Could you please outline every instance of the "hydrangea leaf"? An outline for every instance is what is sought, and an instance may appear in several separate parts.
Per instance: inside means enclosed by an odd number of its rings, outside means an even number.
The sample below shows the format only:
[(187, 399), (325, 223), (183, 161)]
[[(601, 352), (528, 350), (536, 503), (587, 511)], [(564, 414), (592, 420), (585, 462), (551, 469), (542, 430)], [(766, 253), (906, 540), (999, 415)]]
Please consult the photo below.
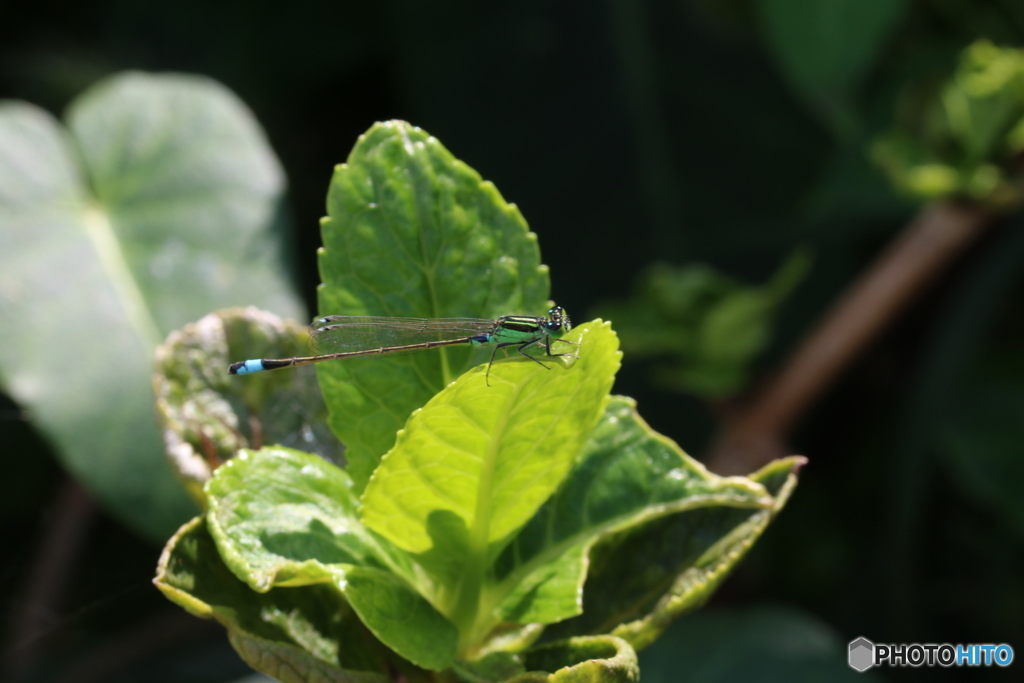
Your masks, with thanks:
[(298, 448), (341, 464), (343, 448), (325, 424), (326, 412), (312, 367), (300, 367), (288, 372), (269, 372), (242, 379), (226, 373), (227, 364), (249, 353), (262, 357), (288, 357), (308, 352), (308, 328), (254, 307), (217, 311), (171, 334), (157, 349), (153, 383), (156, 407), (168, 456), (190, 493), (205, 507), (205, 494), (201, 491), (213, 470), (243, 448), (257, 449), (272, 444)]
[[(528, 673), (508, 679), (506, 683), (640, 683), (640, 672), (635, 651), (623, 640), (614, 636), (602, 635), (587, 637), (576, 637), (535, 647), (525, 653), (523, 659)], [(553, 672), (546, 675), (536, 672)]]
[(209, 508), (208, 525), (225, 565), (252, 589), (262, 593), (281, 586), (331, 585), (340, 592), (371, 633), (401, 656), (426, 669), (445, 669), (453, 662), (458, 632), (414, 587), (415, 571), (405, 555), (366, 529), (358, 519), (354, 485), (345, 471), (316, 456), (284, 448), (265, 448), (259, 452), (243, 451), (219, 468), (206, 486)]
[(674, 442), (650, 429), (636, 413), (634, 400), (624, 397), (612, 397), (598, 426), (592, 432), (579, 462), (568, 479), (507, 548), (497, 563), (495, 590), (504, 595), (498, 610), (504, 620), (522, 623), (552, 623), (579, 614), (590, 546), (601, 539), (655, 519), (701, 508), (732, 507), (751, 510), (770, 507), (774, 502), (764, 487), (743, 477), (719, 477), (707, 471), (702, 465), (685, 454)]
[(438, 579), (435, 601), (460, 627), (464, 643), (476, 642), (483, 628), (485, 633), (493, 626), (493, 605), (480, 604), (481, 594), (495, 556), (555, 490), (576, 461), (585, 440), (602, 413), (620, 360), (617, 338), (608, 324), (597, 321), (576, 328), (564, 338), (579, 343), (579, 359), (569, 367), (550, 359), (548, 370), (524, 358), (495, 363), (487, 380), (486, 364), (463, 376), (414, 414), (373, 476), (363, 496), (363, 522), (408, 552), (421, 554), (421, 560)]
[(722, 506), (700, 508), (658, 518), (604, 537), (590, 552), (590, 566), (583, 592), (583, 614), (549, 627), (546, 636), (557, 637), (588, 633), (609, 633), (626, 639), (637, 651), (653, 642), (675, 618), (702, 605), (749, 550), (774, 517), (783, 507), (796, 484), (796, 472), (806, 459), (795, 456), (774, 461), (748, 477), (752, 483), (763, 486), (771, 499), (770, 506), (753, 508)]
[(387, 674), (393, 655), (368, 632), (337, 590), (329, 584), (297, 588), (277, 588), (257, 594), (231, 573), (222, 561), (203, 517), (197, 517), (183, 526), (168, 543), (160, 561), (154, 583), (172, 601), (199, 617), (215, 619), (228, 629), (231, 642), (245, 661), (258, 670), (268, 673), (285, 683), (304, 683), (313, 680), (341, 683), (385, 683), (391, 679)]
[[(399, 120), (375, 125), (358, 140), (346, 163), (337, 167), (329, 189), (320, 262), (319, 312), (323, 314), (398, 316), (426, 318), (453, 317), (493, 318), (510, 313), (541, 315), (547, 304), (549, 285), (547, 268), (541, 265), (536, 238), (515, 206), (505, 202), (496, 189), (424, 131)], [(330, 414), (330, 426), (348, 449), (349, 471), (361, 489), (411, 413), (466, 370), (484, 360), (488, 350), (451, 347), (412, 354), (320, 364), (317, 371)]]

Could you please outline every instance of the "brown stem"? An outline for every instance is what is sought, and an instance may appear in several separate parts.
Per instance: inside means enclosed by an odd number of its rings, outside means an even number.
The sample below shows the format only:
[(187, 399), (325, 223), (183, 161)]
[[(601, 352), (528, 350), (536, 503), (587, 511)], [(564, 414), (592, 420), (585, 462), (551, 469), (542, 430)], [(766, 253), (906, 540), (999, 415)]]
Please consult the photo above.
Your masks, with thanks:
[(938, 201), (925, 207), (876, 261), (848, 289), (825, 317), (797, 348), (785, 365), (725, 426), (713, 445), (708, 462), (709, 469), (722, 474), (739, 474), (751, 471), (773, 459), (787, 454), (786, 437), (816, 398), (827, 389), (856, 356), (960, 253), (972, 242), (988, 221), (989, 215), (977, 206)]

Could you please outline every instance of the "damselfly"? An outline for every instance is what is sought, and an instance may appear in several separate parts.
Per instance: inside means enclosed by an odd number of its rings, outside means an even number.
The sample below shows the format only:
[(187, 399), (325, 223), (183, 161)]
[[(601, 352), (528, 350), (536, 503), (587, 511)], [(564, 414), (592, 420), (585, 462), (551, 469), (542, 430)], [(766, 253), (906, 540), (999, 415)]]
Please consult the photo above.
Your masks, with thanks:
[(312, 345), (322, 354), (312, 356), (277, 359), (253, 359), (231, 364), (228, 371), (232, 374), (245, 374), (338, 359), (387, 354), (463, 344), (474, 346), (494, 345), (486, 375), (488, 383), (490, 367), (498, 350), (514, 347), (524, 356), (546, 368), (539, 359), (525, 352), (532, 347), (543, 348), (547, 357), (579, 357), (572, 353), (552, 353), (551, 343), (580, 344), (560, 338), (572, 328), (569, 317), (559, 305), (549, 309), (547, 317), (504, 315), (496, 319), (456, 318), (421, 319), (415, 318), (330, 315), (315, 320), (311, 328)]

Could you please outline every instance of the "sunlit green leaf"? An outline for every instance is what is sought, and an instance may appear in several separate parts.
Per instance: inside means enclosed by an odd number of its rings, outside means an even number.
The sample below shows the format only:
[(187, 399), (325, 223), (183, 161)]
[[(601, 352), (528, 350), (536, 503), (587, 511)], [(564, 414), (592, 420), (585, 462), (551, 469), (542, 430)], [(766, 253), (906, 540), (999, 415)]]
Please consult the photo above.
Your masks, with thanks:
[(401, 655), (425, 669), (448, 668), (455, 654), (457, 629), (413, 588), (414, 572), (404, 555), (364, 528), (356, 516), (357, 504), (351, 479), (341, 468), (312, 455), (284, 448), (266, 448), (259, 452), (243, 451), (219, 468), (206, 486), (209, 507), (208, 526), (224, 562), (237, 577), (261, 593), (276, 587), (326, 584), (335, 586), (374, 635)]
[(503, 596), (499, 611), (507, 621), (551, 623), (580, 613), (583, 582), (586, 577), (586, 557), (593, 543), (603, 537), (657, 518), (706, 507), (738, 507), (747, 510), (770, 507), (773, 501), (762, 486), (742, 477), (719, 478), (682, 452), (675, 443), (651, 430), (638, 416), (632, 399), (613, 396), (601, 420), (591, 434), (580, 461), (569, 478), (508, 547), (497, 563), (496, 579), (491, 590)]
[(469, 683), (638, 683), (640, 674), (635, 653), (626, 641), (610, 636), (595, 636), (574, 638), (539, 646), (519, 655), (499, 653), (469, 664), (461, 663), (456, 666), (455, 673), (461, 682)]
[[(530, 359), (514, 351), (489, 363), (491, 349), (446, 348), (406, 356), (340, 360), (318, 366), (333, 429), (347, 444), (352, 473), (314, 455), (283, 447), (236, 451), (206, 482), (205, 534), (223, 572), (256, 598), (318, 590), (393, 653), (387, 667), (413, 681), (426, 668), (469, 683), (639, 680), (633, 646), (648, 644), (674, 617), (705, 600), (785, 501), (779, 492), (796, 462), (783, 462), (750, 479), (715, 477), (641, 422), (629, 398), (608, 399), (621, 356), (611, 325), (598, 320), (574, 328), (547, 348), (535, 348)], [(429, 317), (490, 316), (513, 312), (543, 313), (548, 278), (521, 217), (472, 172), (421, 131), (396, 121), (371, 128), (335, 175), (323, 234), (321, 312)], [(292, 355), (302, 330), (247, 310), (213, 315), (174, 336), (161, 352), (158, 380), (163, 417), (196, 460), (208, 441), (217, 441), (209, 460), (221, 461), (265, 431), (252, 425), (290, 393), (310, 394), (300, 378), (272, 373), (238, 379), (211, 371), (246, 346), (237, 358)], [(251, 661), (268, 657), (264, 671), (281, 672), (294, 662), (315, 677), (336, 675), (294, 648), (322, 648), (312, 659), (333, 665), (330, 639), (295, 644), (269, 634), (233, 629), (232, 642)], [(690, 336), (694, 345), (707, 330), (707, 355), (749, 353), (746, 324), (753, 314), (745, 307)], [(795, 281), (781, 276), (757, 293), (758, 306), (771, 307)], [(169, 597), (201, 613), (206, 603), (175, 585)], [(710, 300), (712, 310), (732, 293), (730, 284)], [(580, 615), (580, 593), (600, 606)]]
[(480, 543), (497, 543), (524, 524), (556, 487), (575, 461), (584, 439), (601, 414), (619, 361), (618, 342), (608, 323), (596, 322), (576, 327), (565, 339), (581, 343), (579, 347), (555, 344), (578, 352), (580, 359), (569, 369), (550, 359), (548, 370), (523, 358), (495, 362), (488, 379), (485, 364), (445, 389), (414, 415), (376, 472), (363, 497), (363, 520), (370, 526), (410, 552), (423, 552), (432, 548), (430, 516), (444, 510), (456, 515), (471, 534), (481, 534)]
[[(508, 313), (543, 314), (550, 288), (546, 266), (542, 266), (536, 240), (516, 207), (505, 202), (494, 186), (458, 159), (427, 133), (402, 121), (375, 124), (356, 144), (346, 163), (337, 167), (328, 193), (328, 215), (322, 226), (324, 248), (320, 251), (320, 314), (493, 318)], [(321, 364), (317, 372), (330, 413), (330, 426), (348, 449), (349, 469), (357, 486), (362, 487), (410, 414), (467, 369), (484, 360), (489, 351), (450, 347), (398, 357), (385, 357)]]
[(47, 112), (24, 103), (0, 103), (0, 328), (0, 374), (4, 387), (54, 444), (65, 465), (128, 525), (162, 540), (195, 511), (166, 463), (152, 411), (151, 353), (169, 332), (220, 307), (255, 303), (281, 314), (297, 316), (301, 308), (278, 261), (276, 225), (284, 182), (280, 168), (252, 114), (225, 88), (205, 78), (131, 73), (105, 80), (71, 103), (65, 128)]
[(549, 360), (550, 370), (524, 359), (495, 363), (488, 384), (484, 365), (445, 389), (413, 416), (373, 476), (363, 498), (363, 522), (409, 552), (424, 553), (433, 548), (442, 549), (444, 565), (440, 572), (446, 583), (436, 601), (465, 629), (477, 615), (479, 592), (487, 569), (495, 555), (553, 492), (575, 462), (585, 439), (602, 413), (620, 359), (617, 339), (607, 323), (593, 322), (575, 329), (564, 338), (579, 343), (579, 360), (569, 368)]
[(639, 683), (640, 675), (636, 654), (627, 642), (613, 636), (574, 637), (563, 641), (541, 645), (525, 653), (523, 657), (525, 666), (529, 672), (554, 672), (549, 675), (530, 673), (509, 679), (507, 683)]
[(495, 652), (471, 662), (457, 662), (453, 670), (459, 680), (465, 683), (482, 683), (496, 681), (504, 681), (510, 678), (526, 673), (524, 664), (520, 655), (507, 652)]
[(659, 518), (604, 536), (590, 554), (590, 566), (583, 592), (583, 614), (550, 627), (547, 634), (554, 637), (591, 633), (610, 633), (625, 639), (638, 650), (650, 644), (675, 618), (702, 605), (750, 548), (785, 503), (796, 482), (795, 471), (804, 462), (803, 458), (793, 457), (775, 461), (749, 477), (751, 483), (761, 485), (772, 498), (771, 506), (758, 508), (721, 506), (698, 508)]
[(389, 680), (388, 664), (396, 659), (364, 627), (338, 591), (330, 585), (307, 586), (299, 588), (276, 588), (264, 593), (256, 593), (233, 575), (223, 563), (203, 518), (196, 518), (184, 526), (168, 543), (160, 562), (154, 583), (171, 600), (197, 616), (215, 619), (227, 628), (233, 644), (241, 656), (256, 669), (269, 673), (285, 683), (306, 683), (311, 680), (345, 683), (384, 683)]

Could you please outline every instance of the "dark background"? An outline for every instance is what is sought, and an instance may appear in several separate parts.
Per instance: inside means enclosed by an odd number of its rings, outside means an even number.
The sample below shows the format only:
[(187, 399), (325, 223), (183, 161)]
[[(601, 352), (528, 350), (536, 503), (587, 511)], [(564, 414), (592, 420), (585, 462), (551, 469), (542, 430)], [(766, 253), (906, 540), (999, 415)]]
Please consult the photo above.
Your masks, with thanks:
[[(811, 247), (815, 265), (781, 309), (771, 343), (756, 367), (771, 369), (844, 287), (914, 215), (919, 205), (896, 195), (866, 157), (869, 139), (891, 126), (898, 94), (909, 85), (948, 76), (962, 47), (982, 36), (1007, 46), (1024, 44), (1024, 10), (1009, 0), (919, 0), (908, 4), (844, 104), (858, 124), (846, 131), (796, 92), (772, 49), (756, 1), (733, 0), (478, 3), (465, 0), (377, 3), (179, 2), (172, 5), (123, 1), (8, 6), (0, 26), (0, 97), (30, 100), (56, 113), (97, 78), (126, 69), (200, 73), (224, 82), (254, 110), (289, 174), (296, 279), (313, 312), (319, 220), (331, 171), (372, 122), (399, 117), (427, 130), (517, 204), (540, 240), (555, 299), (582, 322), (600, 301), (627, 295), (637, 274), (652, 263), (707, 263), (751, 285), (765, 281), (797, 246)], [(713, 601), (713, 607), (784, 604), (827, 623), (842, 643), (862, 635), (878, 642), (968, 642), (1024, 644), (1024, 446), (1024, 325), (1019, 310), (1024, 260), (1020, 220), (1011, 216), (998, 223), (865, 352), (800, 425), (792, 444), (811, 461), (789, 506)], [(40, 645), (46, 654), (27, 680), (54, 680), (102, 653), (124, 647), (126, 632), (173, 610), (149, 583), (159, 551), (102, 515), (79, 531), (82, 545), (73, 580)], [(56, 459), (6, 396), (0, 407), (4, 475), (0, 495), (4, 548), (0, 571), (0, 616), (16, 614), (48, 514), (65, 481)], [(196, 626), (191, 640), (173, 632), (144, 659), (93, 680), (160, 680), (174, 670), (179, 680), (224, 680), (245, 671), (224, 658), (221, 632)], [(699, 398), (652, 387), (644, 364), (625, 361), (615, 391), (635, 396), (647, 421), (700, 457), (715, 426), (713, 414)], [(960, 676), (958, 671), (888, 670), (891, 681)], [(953, 443), (970, 445), (973, 474), (953, 454)], [(186, 658), (200, 673), (179, 673)]]

